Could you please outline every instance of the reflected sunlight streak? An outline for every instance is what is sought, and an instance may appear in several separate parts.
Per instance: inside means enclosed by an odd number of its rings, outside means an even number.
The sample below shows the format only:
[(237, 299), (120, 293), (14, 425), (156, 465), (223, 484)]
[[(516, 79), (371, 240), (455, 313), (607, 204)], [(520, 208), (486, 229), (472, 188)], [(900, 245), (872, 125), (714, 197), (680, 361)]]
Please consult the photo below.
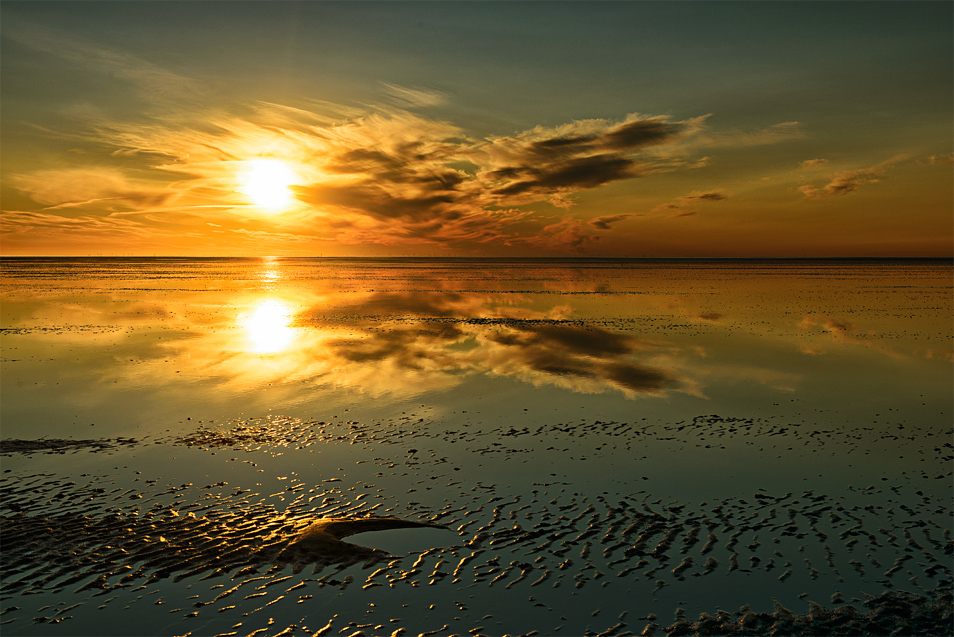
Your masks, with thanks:
[(272, 283), (281, 279), (282, 277), (282, 273), (278, 261), (275, 257), (263, 257), (263, 270), (260, 275), (260, 280), (264, 283)]

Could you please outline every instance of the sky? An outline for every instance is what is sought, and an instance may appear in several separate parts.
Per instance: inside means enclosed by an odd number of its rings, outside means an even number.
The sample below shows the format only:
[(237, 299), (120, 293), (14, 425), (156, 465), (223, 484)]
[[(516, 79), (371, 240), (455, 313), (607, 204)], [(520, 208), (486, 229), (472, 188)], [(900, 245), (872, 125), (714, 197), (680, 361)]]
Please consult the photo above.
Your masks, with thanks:
[(4, 0), (0, 15), (0, 254), (7, 256), (260, 256), (951, 257), (954, 252), (954, 4), (945, 1), (747, 2), (258, 2), (254, 1), (26, 2)]

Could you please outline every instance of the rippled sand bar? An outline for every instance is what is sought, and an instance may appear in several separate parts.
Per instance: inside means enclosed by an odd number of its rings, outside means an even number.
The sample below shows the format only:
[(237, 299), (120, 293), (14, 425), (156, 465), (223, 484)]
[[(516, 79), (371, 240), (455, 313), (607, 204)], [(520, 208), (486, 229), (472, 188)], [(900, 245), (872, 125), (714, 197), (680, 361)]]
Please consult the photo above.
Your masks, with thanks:
[(460, 635), (793, 634), (949, 634), (951, 624), (952, 498), (952, 263), (928, 260), (746, 261), (322, 259), (261, 259), (2, 259), (2, 307), (1, 632), (5, 635)]

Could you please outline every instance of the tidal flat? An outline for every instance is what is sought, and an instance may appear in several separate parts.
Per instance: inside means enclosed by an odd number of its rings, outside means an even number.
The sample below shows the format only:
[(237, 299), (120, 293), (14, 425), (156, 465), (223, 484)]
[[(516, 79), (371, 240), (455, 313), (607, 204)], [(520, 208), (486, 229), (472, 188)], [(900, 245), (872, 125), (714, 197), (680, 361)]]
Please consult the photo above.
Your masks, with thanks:
[(0, 462), (1, 632), (5, 635), (565, 635), (690, 634), (951, 634), (953, 405), (954, 399), (954, 269), (948, 260), (296, 259), (3, 258), (0, 285)]

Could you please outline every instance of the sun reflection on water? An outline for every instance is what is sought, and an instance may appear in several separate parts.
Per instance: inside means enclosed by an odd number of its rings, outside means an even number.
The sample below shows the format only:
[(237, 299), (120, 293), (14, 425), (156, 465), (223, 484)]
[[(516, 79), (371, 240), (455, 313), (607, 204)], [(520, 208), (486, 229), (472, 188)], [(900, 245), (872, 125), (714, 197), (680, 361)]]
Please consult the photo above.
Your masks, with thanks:
[(262, 270), (258, 278), (265, 284), (276, 282), (283, 278), (280, 265), (279, 259), (272, 257), (263, 257), (262, 262)]
[(243, 324), (247, 332), (251, 347), (249, 351), (262, 354), (278, 353), (288, 348), (295, 336), (295, 329), (290, 326), (293, 313), (292, 309), (283, 302), (273, 299), (267, 299), (259, 302), (250, 313), (244, 317)]

